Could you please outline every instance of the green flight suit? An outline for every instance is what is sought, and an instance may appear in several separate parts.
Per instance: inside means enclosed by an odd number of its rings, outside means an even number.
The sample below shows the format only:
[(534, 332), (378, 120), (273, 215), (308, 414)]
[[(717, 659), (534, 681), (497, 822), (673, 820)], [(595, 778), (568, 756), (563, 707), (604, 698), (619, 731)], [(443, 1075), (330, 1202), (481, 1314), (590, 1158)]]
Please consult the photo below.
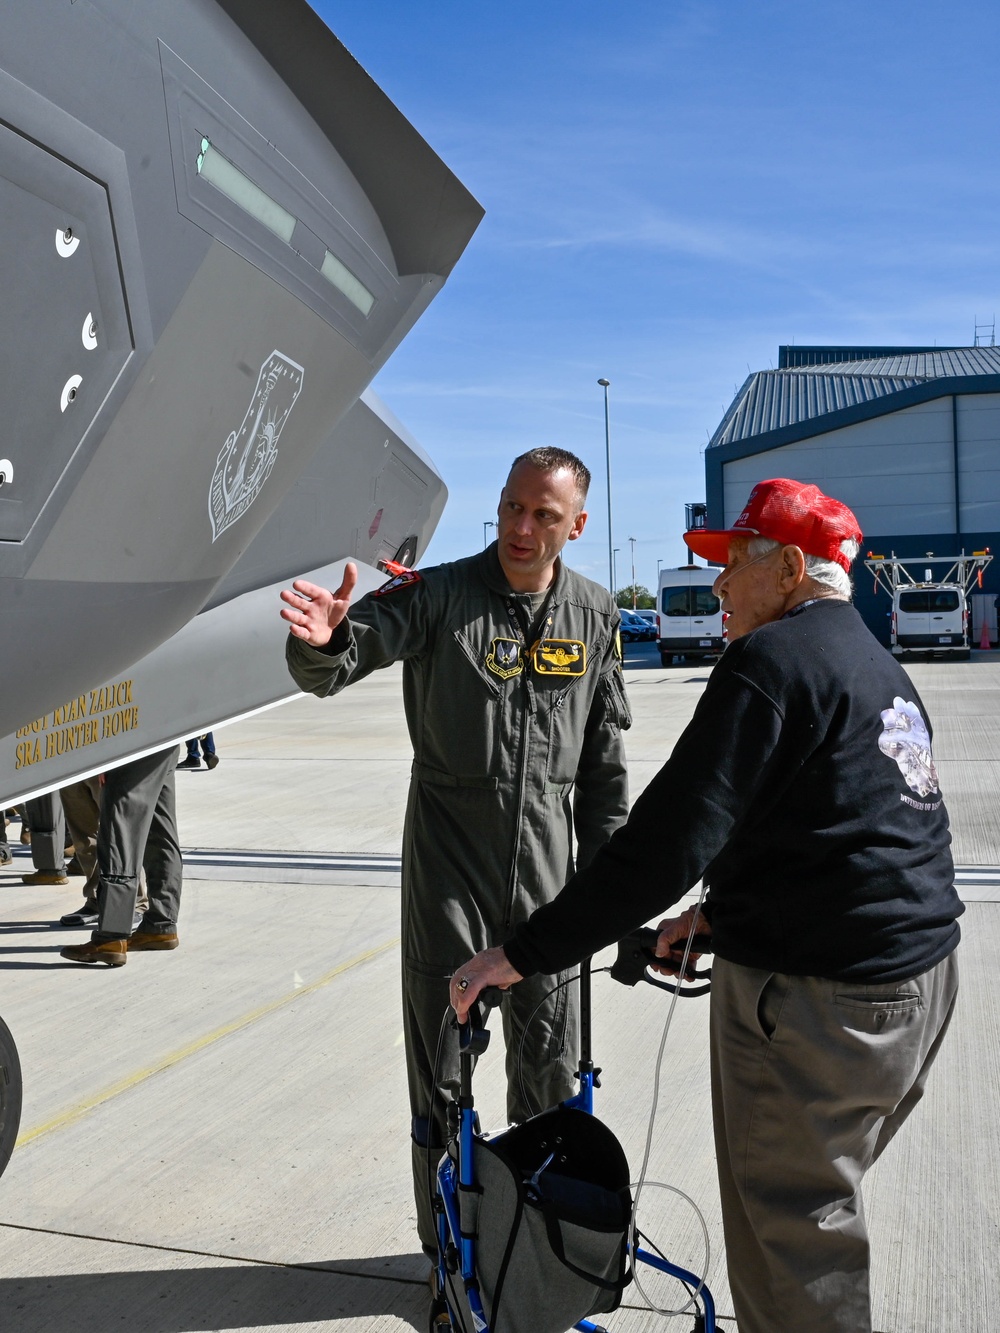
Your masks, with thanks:
[[(631, 725), (617, 642), (618, 612), (606, 590), (560, 564), (531, 641), (531, 597), (511, 592), (494, 545), (476, 556), (395, 579), (357, 602), (325, 651), (288, 636), (288, 667), (299, 688), (323, 697), (402, 659), (404, 706), (414, 756), (402, 854), (402, 937), (404, 1033), (414, 1140), (414, 1181), (420, 1239), (430, 1254), (435, 1247), (427, 1184), (445, 1141), (444, 1101), (458, 1093), (457, 1043), (449, 1031), (438, 1064), (438, 1096), (431, 1116), (430, 1091), (450, 975), (476, 951), (503, 943), (515, 925), (556, 895), (574, 871), (573, 832), (582, 866), (627, 818), (627, 772), (621, 730)], [(512, 988), (502, 1007), (507, 1048), (508, 1116), (515, 1122), (573, 1095), (577, 1052), (576, 992), (571, 985), (544, 999), (554, 980), (536, 976)], [(519, 1071), (519, 1048), (529, 1019)]]

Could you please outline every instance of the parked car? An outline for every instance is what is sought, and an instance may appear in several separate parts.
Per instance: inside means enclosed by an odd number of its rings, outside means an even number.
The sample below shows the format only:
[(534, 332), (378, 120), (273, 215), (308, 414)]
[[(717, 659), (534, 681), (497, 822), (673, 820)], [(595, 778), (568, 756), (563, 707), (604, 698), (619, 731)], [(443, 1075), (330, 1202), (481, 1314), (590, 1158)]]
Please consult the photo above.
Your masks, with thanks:
[(927, 584), (900, 586), (894, 594), (891, 623), (891, 652), (899, 656), (909, 652), (919, 652), (937, 656), (951, 656), (965, 661), (970, 658), (968, 602), (963, 587), (957, 584)]
[(725, 647), (722, 605), (713, 592), (713, 585), (720, 572), (718, 568), (692, 564), (673, 569), (661, 569), (658, 591), (659, 634), (658, 640), (663, 666), (670, 666), (675, 656), (683, 656), (687, 661), (699, 660), (720, 655)]
[(656, 638), (656, 629), (651, 623), (637, 613), (625, 608), (620, 608), (621, 623), (620, 634), (623, 642), (628, 642), (640, 640), (651, 640)]

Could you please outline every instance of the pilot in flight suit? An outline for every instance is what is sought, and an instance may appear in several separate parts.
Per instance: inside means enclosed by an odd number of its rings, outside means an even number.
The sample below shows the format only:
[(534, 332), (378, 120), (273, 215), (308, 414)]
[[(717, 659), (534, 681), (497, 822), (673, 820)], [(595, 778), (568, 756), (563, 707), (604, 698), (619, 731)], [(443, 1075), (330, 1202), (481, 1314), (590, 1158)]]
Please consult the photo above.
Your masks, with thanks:
[[(352, 606), (323, 650), (288, 637), (288, 668), (301, 689), (325, 697), (395, 661), (402, 661), (404, 705), (414, 758), (404, 833), (402, 865), (402, 935), (404, 1031), (412, 1121), (415, 1193), (421, 1242), (431, 1254), (435, 1246), (428, 1181), (445, 1143), (445, 1101), (458, 1093), (458, 1056), (453, 1033), (445, 1040), (433, 1109), (429, 1093), (441, 1024), (448, 1007), (448, 977), (469, 954), (500, 942), (539, 905), (551, 900), (574, 871), (573, 832), (577, 839), (576, 864), (583, 867), (627, 817), (627, 775), (621, 732), (631, 724), (621, 671), (617, 609), (607, 591), (557, 562), (553, 585), (541, 593), (512, 593), (495, 544), (468, 559), (398, 576)], [(518, 985), (504, 1001), (509, 1117), (517, 1121), (573, 1095), (576, 1063), (576, 995), (572, 985), (544, 998), (555, 980), (547, 978)], [(519, 1081), (518, 1053), (524, 1026), (537, 1007), (526, 1033)]]

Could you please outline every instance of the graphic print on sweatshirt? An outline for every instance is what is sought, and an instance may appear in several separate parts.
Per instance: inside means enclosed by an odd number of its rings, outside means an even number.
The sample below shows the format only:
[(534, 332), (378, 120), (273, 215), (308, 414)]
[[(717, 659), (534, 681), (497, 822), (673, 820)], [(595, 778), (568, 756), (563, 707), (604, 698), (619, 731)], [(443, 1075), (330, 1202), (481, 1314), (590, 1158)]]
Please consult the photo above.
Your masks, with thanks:
[(908, 787), (919, 796), (924, 797), (939, 791), (938, 777), (932, 755), (930, 737), (926, 724), (916, 703), (895, 696), (892, 707), (879, 712), (884, 728), (877, 744), (882, 753), (896, 762)]

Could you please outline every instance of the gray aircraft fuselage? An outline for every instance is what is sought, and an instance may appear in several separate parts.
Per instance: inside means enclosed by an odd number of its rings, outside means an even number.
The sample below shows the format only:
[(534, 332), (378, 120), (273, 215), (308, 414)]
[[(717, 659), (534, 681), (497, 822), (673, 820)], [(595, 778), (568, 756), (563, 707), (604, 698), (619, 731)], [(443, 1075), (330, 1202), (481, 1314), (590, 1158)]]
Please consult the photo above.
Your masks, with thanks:
[[(109, 685), (192, 621), (277, 580), (354, 555), (373, 567), (397, 554), (417, 558), (443, 505), (444, 487), (428, 459), (357, 401), (373, 376), (443, 284), (478, 223), (482, 209), (302, 0), (0, 0), (0, 218), (0, 281), (6, 317), (0, 388), (5, 429), (0, 449), (0, 737), (12, 736)], [(298, 507), (268, 527), (286, 497), (320, 452), (323, 490), (300, 491)], [(41, 772), (9, 778), (6, 741), (0, 741), (0, 772), (8, 789), (38, 787)], [(135, 750), (120, 729), (101, 757), (110, 766)], [(236, 675), (228, 715), (256, 706)], [(178, 700), (173, 735), (194, 726)], [(68, 777), (94, 765), (73, 759)]]

